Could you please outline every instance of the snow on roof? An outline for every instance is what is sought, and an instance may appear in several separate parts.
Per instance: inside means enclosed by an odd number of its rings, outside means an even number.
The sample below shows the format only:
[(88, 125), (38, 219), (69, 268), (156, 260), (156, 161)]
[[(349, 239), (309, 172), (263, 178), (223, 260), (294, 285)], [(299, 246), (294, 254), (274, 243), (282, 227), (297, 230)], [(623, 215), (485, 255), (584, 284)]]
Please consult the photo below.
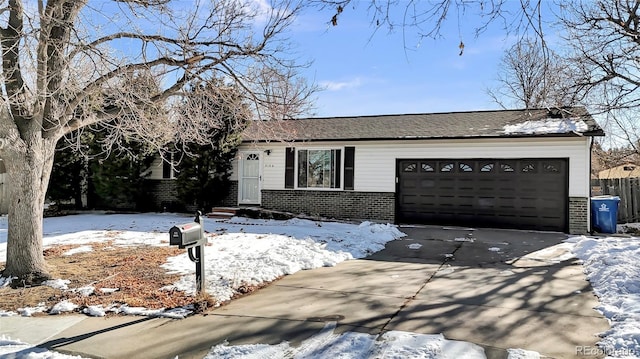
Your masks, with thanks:
[(503, 133), (508, 134), (550, 134), (573, 133), (580, 133), (588, 131), (588, 125), (582, 120), (578, 118), (565, 118), (561, 119), (553, 118), (546, 118), (539, 120), (533, 120), (511, 125), (505, 125), (503, 128)]

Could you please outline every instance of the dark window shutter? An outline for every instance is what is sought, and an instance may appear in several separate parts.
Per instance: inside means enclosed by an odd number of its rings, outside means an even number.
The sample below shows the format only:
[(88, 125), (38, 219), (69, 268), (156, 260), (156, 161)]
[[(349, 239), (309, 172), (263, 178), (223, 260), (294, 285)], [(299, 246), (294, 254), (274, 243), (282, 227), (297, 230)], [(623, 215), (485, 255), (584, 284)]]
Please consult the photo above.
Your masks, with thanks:
[(297, 154), (298, 156), (298, 162), (297, 177), (298, 181), (297, 184), (298, 188), (307, 188), (308, 184), (308, 172), (307, 174), (308, 169), (308, 165), (307, 161), (308, 155), (308, 150), (298, 150)]
[(294, 188), (295, 168), (295, 148), (286, 148), (285, 153), (285, 188)]
[(172, 164), (166, 160), (163, 159), (163, 165), (162, 169), (163, 173), (162, 178), (165, 179), (170, 179), (171, 177), (172, 168)]
[(354, 190), (354, 179), (355, 151), (355, 147), (345, 147), (344, 174), (344, 190)]
[(333, 178), (334, 178), (331, 188), (340, 188), (341, 181), (340, 177), (341, 173), (341, 150), (337, 148), (334, 152), (335, 164), (334, 169), (335, 173)]

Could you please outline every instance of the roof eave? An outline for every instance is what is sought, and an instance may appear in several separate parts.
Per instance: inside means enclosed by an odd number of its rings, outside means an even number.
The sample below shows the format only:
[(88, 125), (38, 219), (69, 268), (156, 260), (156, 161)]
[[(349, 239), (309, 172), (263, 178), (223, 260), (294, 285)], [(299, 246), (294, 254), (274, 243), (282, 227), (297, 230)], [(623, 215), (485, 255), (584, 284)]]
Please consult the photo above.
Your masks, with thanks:
[[(403, 140), (407, 141), (420, 140), (449, 140), (472, 139), (497, 139), (520, 138), (539, 138), (564, 137), (604, 136), (604, 132), (600, 131), (601, 132), (577, 133), (573, 132), (567, 133), (556, 133), (530, 134), (522, 133), (506, 135), (478, 135), (456, 136), (435, 136), (389, 137), (382, 137), (334, 138), (312, 139), (289, 139), (285, 142), (289, 143), (292, 142), (343, 142), (376, 141), (394, 141)], [(243, 140), (242, 143), (264, 143), (281, 142), (279, 139), (262, 139), (260, 140)]]
[(583, 136), (594, 137), (601, 137), (606, 136), (606, 134), (603, 129), (599, 128), (597, 129), (596, 129), (589, 131), (583, 133)]

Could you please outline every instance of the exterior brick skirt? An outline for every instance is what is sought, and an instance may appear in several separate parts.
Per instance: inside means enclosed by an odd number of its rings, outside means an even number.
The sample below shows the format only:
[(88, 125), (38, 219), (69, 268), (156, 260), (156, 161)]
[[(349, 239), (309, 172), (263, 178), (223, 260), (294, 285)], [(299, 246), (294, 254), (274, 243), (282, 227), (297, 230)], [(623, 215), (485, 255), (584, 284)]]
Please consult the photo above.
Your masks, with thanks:
[(324, 191), (294, 190), (262, 190), (262, 207), (268, 209), (340, 219), (363, 219), (393, 223), (395, 219), (395, 193), (381, 192)]
[[(262, 190), (261, 197), (262, 201), (261, 206), (266, 209), (289, 212), (296, 214), (316, 215), (324, 217), (348, 220), (369, 220), (394, 223), (396, 204), (395, 193), (389, 192), (322, 191), (296, 190)], [(570, 197), (568, 213), (569, 219), (569, 234), (587, 234), (590, 230), (589, 225), (590, 221), (589, 198), (585, 197)], [(228, 201), (229, 205), (236, 205), (237, 201), (233, 203), (234, 199), (237, 198), (237, 185), (233, 187)]]
[(586, 234), (590, 232), (589, 223), (589, 218), (590, 214), (589, 207), (589, 198), (583, 197), (569, 197), (569, 234)]
[(176, 211), (182, 209), (177, 200), (177, 185), (175, 180), (171, 179), (164, 179), (160, 180), (146, 180), (146, 189), (152, 194), (153, 201), (152, 206), (159, 211)]

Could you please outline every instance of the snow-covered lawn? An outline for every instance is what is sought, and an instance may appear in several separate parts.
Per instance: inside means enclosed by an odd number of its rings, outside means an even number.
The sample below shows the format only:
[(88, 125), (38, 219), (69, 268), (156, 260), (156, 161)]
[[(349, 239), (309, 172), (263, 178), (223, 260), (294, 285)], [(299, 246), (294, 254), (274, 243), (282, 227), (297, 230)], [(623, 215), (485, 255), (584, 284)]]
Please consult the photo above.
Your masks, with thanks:
[[(365, 257), (384, 248), (386, 242), (405, 236), (394, 225), (366, 222), (355, 224), (294, 219), (285, 221), (263, 220), (235, 217), (227, 221), (203, 218), (209, 245), (204, 246), (206, 290), (219, 302), (229, 301), (236, 293), (238, 287), (259, 285), (302, 270), (334, 265), (346, 260)], [(90, 251), (92, 243), (110, 241), (116, 246), (169, 246), (169, 228), (175, 225), (193, 221), (193, 217), (175, 214), (84, 214), (71, 216), (46, 218), (44, 222), (44, 247), (66, 244), (80, 245), (64, 255)], [(165, 289), (179, 289), (191, 294), (195, 293), (195, 264), (189, 260), (185, 250), (182, 254), (171, 258), (162, 266), (168, 273), (182, 275), (181, 279)], [(103, 316), (108, 311), (130, 314), (177, 317), (187, 315), (189, 311), (149, 311), (142, 308), (133, 308), (125, 306), (107, 308), (97, 307), (86, 308), (87, 314)], [(0, 261), (6, 261), (6, 239), (7, 217), (0, 217)], [(61, 290), (90, 291), (99, 288), (67, 288), (69, 281), (64, 278), (58, 278), (44, 284)], [(76, 308), (72, 303), (61, 303), (54, 309), (59, 312), (72, 311)], [(49, 308), (23, 308), (20, 314), (28, 316), (32, 313), (45, 311)], [(13, 314), (5, 312), (0, 307), (0, 316)], [(0, 286), (10, 281), (0, 278)]]
[(603, 333), (603, 337), (599, 344), (602, 352), (610, 357), (633, 358), (640, 358), (640, 238), (636, 237), (574, 237), (567, 240), (575, 244), (574, 252), (578, 258), (582, 260), (585, 272), (598, 298), (600, 303), (595, 309), (607, 318), (611, 327), (607, 332)]
[[(204, 219), (210, 245), (205, 247), (207, 292), (222, 300), (230, 298), (239, 284), (260, 284), (300, 270), (333, 265), (345, 260), (364, 257), (384, 248), (385, 243), (404, 236), (395, 226), (370, 223), (355, 224), (324, 222), (295, 219), (284, 221), (256, 220), (236, 217), (229, 221)], [(640, 238), (598, 237), (581, 236), (568, 239), (564, 245), (572, 247), (575, 254), (583, 262), (585, 271), (601, 303), (596, 309), (609, 319), (611, 326), (600, 343), (603, 352), (611, 357), (640, 357), (640, 242)], [(349, 358), (390, 357), (435, 358), (484, 358), (484, 352), (474, 344), (447, 340), (436, 332), (430, 335), (404, 332), (389, 332), (379, 336), (349, 332), (336, 335), (331, 324), (295, 349), (285, 342), (278, 345), (255, 345), (233, 346), (222, 344), (212, 348), (207, 358), (260, 358), (265, 357), (310, 358), (338, 357)], [(191, 217), (174, 214), (147, 214), (125, 215), (86, 214), (74, 216), (47, 218), (44, 225), (45, 247), (63, 244), (78, 244), (67, 256), (92, 250), (91, 243), (110, 240), (114, 245), (129, 246), (149, 245), (156, 246), (168, 246), (168, 229), (177, 224), (192, 221)], [(75, 358), (53, 352), (48, 352), (0, 334), (0, 355), (20, 352), (23, 357), (56, 358)], [(169, 259), (163, 266), (169, 272), (185, 274), (173, 287), (190, 292), (195, 290), (194, 265), (184, 254)], [(84, 311), (90, 315), (103, 315), (107, 309), (127, 314), (150, 315), (163, 315), (179, 318), (188, 314), (188, 310), (155, 311), (123, 306), (119, 308), (88, 308)], [(6, 259), (6, 217), (0, 217), (0, 262)], [(538, 358), (539, 354), (513, 348), (509, 353), (509, 358)], [(73, 309), (75, 304), (62, 302), (54, 308), (29, 308), (33, 311), (64, 311)], [(64, 278), (60, 278), (50, 284), (65, 286)], [(10, 313), (0, 311), (0, 315), (17, 315)]]

